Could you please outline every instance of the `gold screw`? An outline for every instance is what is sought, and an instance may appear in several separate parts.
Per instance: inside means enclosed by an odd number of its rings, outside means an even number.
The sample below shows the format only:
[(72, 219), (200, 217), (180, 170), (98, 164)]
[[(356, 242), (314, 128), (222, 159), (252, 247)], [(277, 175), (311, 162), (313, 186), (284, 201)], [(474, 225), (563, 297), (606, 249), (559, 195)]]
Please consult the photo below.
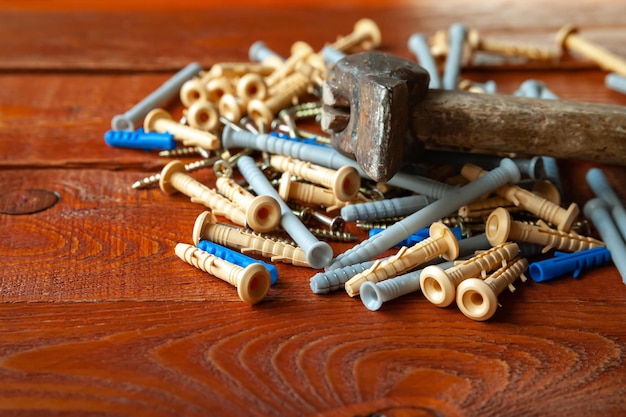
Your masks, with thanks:
[(586, 40), (578, 35), (578, 29), (572, 25), (565, 25), (559, 31), (556, 36), (557, 44), (564, 50), (570, 50), (578, 53), (584, 57), (596, 63), (603, 69), (617, 73), (626, 77), (626, 60), (601, 47)]

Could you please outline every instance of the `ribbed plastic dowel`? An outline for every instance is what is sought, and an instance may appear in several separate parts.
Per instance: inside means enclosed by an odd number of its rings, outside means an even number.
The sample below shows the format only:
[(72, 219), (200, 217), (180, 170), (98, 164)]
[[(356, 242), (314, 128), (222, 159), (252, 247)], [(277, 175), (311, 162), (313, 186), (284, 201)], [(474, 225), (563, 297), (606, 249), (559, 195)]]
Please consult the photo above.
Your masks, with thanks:
[(429, 47), (428, 41), (425, 35), (421, 33), (415, 33), (409, 37), (408, 44), (409, 50), (415, 55), (420, 66), (422, 66), (429, 73), (430, 77), (429, 88), (434, 89), (441, 89), (441, 80), (439, 75), (439, 71)]
[(345, 283), (354, 276), (368, 269), (373, 265), (375, 261), (369, 261), (358, 264), (352, 265), (330, 271), (320, 272), (311, 277), (310, 282), (310, 286), (313, 293), (320, 294), (324, 294), (344, 288)]
[(412, 196), (401, 197), (363, 203), (351, 204), (341, 208), (341, 216), (346, 221), (366, 221), (384, 218), (396, 217), (414, 213), (416, 211), (432, 203), (436, 200), (423, 195), (414, 195)]
[(278, 270), (274, 265), (255, 259), (236, 251), (230, 249), (223, 246), (207, 240), (200, 240), (196, 246), (200, 249), (210, 254), (225, 260), (231, 263), (244, 268), (249, 265), (254, 263), (258, 263), (264, 266), (269, 272), (271, 280), (271, 285), (274, 285), (278, 278)]
[(301, 222), (282, 199), (261, 171), (255, 164), (254, 160), (248, 156), (242, 156), (237, 160), (237, 165), (242, 175), (252, 187), (257, 195), (268, 195), (276, 199), (281, 207), (281, 225), (291, 237), (302, 249), (305, 252), (307, 261), (311, 267), (318, 269), (326, 266), (332, 261), (333, 255), (332, 249), (328, 243), (320, 241)]
[[(420, 277), (423, 269), (420, 269), (382, 281), (376, 283), (368, 281), (363, 283), (360, 288), (360, 297), (365, 307), (372, 311), (379, 310), (383, 303), (397, 298), (404, 295), (420, 290)], [(454, 260), (436, 264), (443, 269), (447, 269), (454, 265)]]
[(595, 198), (588, 201), (584, 207), (584, 213), (586, 217), (590, 219), (596, 227), (600, 235), (611, 255), (611, 257), (621, 276), (625, 285), (626, 283), (626, 244), (617, 229), (609, 213), (609, 207), (603, 199)]
[(444, 213), (449, 213), (457, 210), (462, 206), (471, 202), (480, 196), (486, 194), (507, 183), (517, 183), (520, 179), (520, 170), (512, 160), (506, 158), (501, 161), (500, 167), (493, 169), (486, 174), (452, 193), (447, 194), (437, 201), (396, 223), (381, 233), (355, 246), (351, 249), (338, 256), (328, 269), (340, 268), (347, 265), (359, 263), (370, 259), (390, 248), (399, 241), (405, 239), (413, 233), (422, 228), (441, 218)]
[[(344, 166), (352, 166), (356, 168), (362, 178), (369, 178), (365, 172), (361, 169), (357, 162), (343, 155), (331, 148), (326, 148), (282, 139), (266, 134), (255, 134), (245, 131), (238, 131), (227, 125), (222, 132), (222, 146), (226, 149), (235, 147), (250, 148), (303, 160), (332, 169), (339, 169)], [(403, 173), (398, 173), (386, 183), (417, 193), (429, 196), (437, 199), (458, 188), (426, 178)]]
[(613, 217), (613, 220), (616, 224), (623, 238), (626, 239), (626, 210), (621, 201), (609, 183), (602, 170), (598, 168), (592, 168), (587, 172), (586, 177), (588, 184), (597, 196), (606, 202)]
[(449, 39), (449, 45), (448, 52), (444, 68), (443, 79), (442, 84), (444, 89), (449, 90), (456, 90), (458, 87), (458, 82), (459, 74), (461, 70), (465, 40), (467, 35), (467, 28), (462, 24), (456, 23), (450, 26), (448, 35)]

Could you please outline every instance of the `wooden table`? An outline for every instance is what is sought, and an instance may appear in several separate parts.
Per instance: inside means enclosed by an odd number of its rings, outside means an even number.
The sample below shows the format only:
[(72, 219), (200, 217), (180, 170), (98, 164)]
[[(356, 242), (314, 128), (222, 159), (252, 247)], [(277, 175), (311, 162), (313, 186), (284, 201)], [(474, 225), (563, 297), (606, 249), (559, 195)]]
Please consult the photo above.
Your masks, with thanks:
[[(172, 251), (177, 242), (191, 242), (192, 222), (204, 209), (181, 195), (167, 196), (157, 189), (133, 191), (129, 184), (159, 169), (168, 161), (151, 153), (109, 147), (102, 141), (112, 116), (126, 110), (189, 62), (196, 61), (206, 67), (222, 61), (246, 61), (248, 47), (259, 38), (285, 56), (294, 41), (303, 40), (318, 48), (351, 30), (356, 19), (369, 16), (379, 24), (383, 35), (382, 50), (413, 59), (405, 44), (414, 31), (429, 35), (459, 20), (488, 36), (552, 45), (555, 32), (565, 23), (578, 24), (584, 36), (626, 57), (626, 8), (622, 1), (489, 2), (443, 1), (306, 2), (296, 6), (274, 0), (263, 6), (168, 1), (16, 2), (2, 0), (0, 4), (0, 200), (3, 209), (42, 204), (41, 197), (25, 190), (50, 190), (61, 199), (47, 210), (25, 215), (0, 214), (0, 416), (61, 415), (204, 416), (209, 415), (444, 416), (621, 415), (626, 411), (626, 327), (626, 288), (613, 265), (586, 271), (581, 279), (561, 278), (548, 283), (519, 283), (517, 292), (500, 295), (501, 309), (487, 322), (471, 322), (454, 306), (436, 309), (419, 294), (405, 296), (372, 313), (346, 294), (314, 295), (308, 285), (314, 270), (278, 264), (280, 278), (264, 302), (251, 308), (240, 301), (232, 287), (181, 262)], [(603, 87), (605, 73), (586, 61), (572, 60), (568, 66), (477, 68), (464, 71), (463, 76), (477, 81), (496, 80), (500, 93), (511, 94), (524, 79), (540, 79), (562, 99), (625, 105), (626, 97)], [(601, 166), (621, 197), (626, 197), (625, 167), (559, 161), (567, 200), (582, 204), (593, 196), (583, 177), (591, 166)], [(195, 177), (211, 186), (215, 179), (208, 169)], [(168, 109), (179, 116), (183, 107), (175, 102)], [(345, 251), (350, 244), (333, 244), (336, 254)]]

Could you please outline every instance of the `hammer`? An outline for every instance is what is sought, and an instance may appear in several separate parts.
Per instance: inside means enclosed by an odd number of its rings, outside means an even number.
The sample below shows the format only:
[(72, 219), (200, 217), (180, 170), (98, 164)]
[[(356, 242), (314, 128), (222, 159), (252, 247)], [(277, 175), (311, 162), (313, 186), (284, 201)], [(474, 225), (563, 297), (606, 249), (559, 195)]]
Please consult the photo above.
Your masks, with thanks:
[(478, 150), (487, 153), (497, 153), (550, 156), (566, 159), (587, 160), (611, 164), (626, 165), (626, 107), (569, 101), (546, 100), (511, 96), (430, 89), (428, 72), (415, 63), (391, 54), (375, 51), (368, 51), (347, 56), (337, 62), (332, 73), (324, 83), (322, 95), (323, 107), (321, 123), (323, 130), (329, 133), (334, 147), (341, 152), (355, 158), (363, 170), (374, 180), (383, 182), (389, 180), (407, 162), (419, 160), (419, 151), (425, 144), (457, 150)]

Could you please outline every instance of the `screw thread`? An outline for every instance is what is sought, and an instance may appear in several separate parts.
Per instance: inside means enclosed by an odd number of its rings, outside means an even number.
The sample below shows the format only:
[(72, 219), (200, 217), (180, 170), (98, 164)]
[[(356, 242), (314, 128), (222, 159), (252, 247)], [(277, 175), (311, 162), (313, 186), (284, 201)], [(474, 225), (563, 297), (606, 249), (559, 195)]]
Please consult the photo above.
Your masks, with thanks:
[(482, 38), (479, 42), (477, 49), (483, 51), (490, 52), (513, 57), (524, 57), (539, 60), (550, 60), (558, 58), (559, 55), (557, 51), (550, 48), (527, 44), (521, 44), (510, 42), (502, 41), (490, 38)]
[[(138, 189), (147, 188), (151, 186), (155, 185), (159, 183), (161, 176), (161, 172), (154, 174), (137, 181), (131, 186), (134, 189)], [(184, 165), (186, 172), (192, 172), (204, 168), (211, 166), (218, 158), (211, 158), (197, 161)]]

